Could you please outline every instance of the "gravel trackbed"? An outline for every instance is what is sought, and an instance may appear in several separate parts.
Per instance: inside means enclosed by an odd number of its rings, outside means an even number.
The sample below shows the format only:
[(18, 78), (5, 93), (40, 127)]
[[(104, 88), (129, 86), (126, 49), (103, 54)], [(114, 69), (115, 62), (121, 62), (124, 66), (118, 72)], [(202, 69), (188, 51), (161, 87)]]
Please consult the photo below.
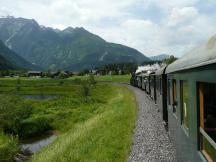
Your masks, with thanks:
[(128, 162), (176, 162), (175, 156), (175, 152), (172, 144), (165, 129), (162, 118), (161, 113), (159, 112), (157, 107), (151, 99), (147, 96), (145, 92), (135, 87), (134, 87), (127, 85), (128, 88), (134, 92), (136, 97), (137, 103), (139, 107), (135, 132), (133, 140), (133, 143), (129, 157)]

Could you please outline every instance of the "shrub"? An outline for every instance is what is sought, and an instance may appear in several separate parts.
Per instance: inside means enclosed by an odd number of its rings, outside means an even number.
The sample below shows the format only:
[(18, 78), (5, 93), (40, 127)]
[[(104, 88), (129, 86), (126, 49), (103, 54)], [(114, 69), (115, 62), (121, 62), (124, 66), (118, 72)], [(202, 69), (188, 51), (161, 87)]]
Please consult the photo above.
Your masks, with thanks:
[(91, 86), (88, 81), (84, 80), (86, 81), (82, 81), (81, 88), (81, 96), (84, 97), (90, 96), (91, 88)]
[(2, 133), (0, 133), (0, 161), (6, 162), (10, 162), (13, 161), (13, 158), (18, 151), (19, 150), (18, 143), (17, 139), (11, 136), (7, 136)]
[(66, 72), (62, 71), (58, 71), (57, 74), (59, 76), (55, 76), (61, 79), (65, 79), (69, 77), (69, 76)]
[(89, 79), (88, 80), (90, 84), (95, 85), (96, 83), (94, 76), (95, 75), (89, 75)]
[(24, 101), (18, 97), (13, 95), (0, 95), (0, 129), (4, 131), (5, 133), (14, 134), (18, 134), (20, 127), (21, 121), (27, 118), (31, 115), (32, 111), (32, 106)]
[(50, 117), (46, 116), (42, 116), (38, 117), (35, 117), (27, 119), (23, 121), (22, 121), (19, 132), (20, 137), (30, 137), (39, 135), (45, 132), (46, 131), (51, 130), (52, 128), (52, 126), (50, 124), (52, 120)]
[(82, 80), (80, 78), (76, 78), (72, 81), (77, 84), (81, 84)]
[(62, 86), (64, 83), (65, 82), (61, 80), (59, 83), (59, 86)]

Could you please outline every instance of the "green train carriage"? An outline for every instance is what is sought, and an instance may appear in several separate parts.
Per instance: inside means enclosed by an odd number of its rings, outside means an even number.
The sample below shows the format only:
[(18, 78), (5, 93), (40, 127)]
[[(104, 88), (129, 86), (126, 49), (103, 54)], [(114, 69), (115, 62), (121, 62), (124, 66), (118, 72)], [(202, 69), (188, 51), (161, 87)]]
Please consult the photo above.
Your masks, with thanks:
[(167, 103), (167, 75), (165, 74), (166, 66), (159, 69), (155, 72), (156, 80), (156, 94), (157, 98), (156, 96), (157, 103), (159, 110), (161, 113), (163, 119), (165, 123), (166, 128), (167, 128), (168, 120)]
[(143, 73), (142, 76), (142, 90), (146, 91), (146, 85), (148, 80), (147, 73)]
[(156, 77), (155, 72), (151, 72), (149, 75), (150, 85), (150, 96), (153, 100), (156, 105), (157, 102), (156, 87)]
[(167, 97), (168, 123), (169, 133), (176, 149), (176, 153), (178, 161), (184, 162), (188, 161), (193, 162), (201, 162), (205, 161), (212, 162), (216, 162), (216, 36), (213, 36), (209, 41), (194, 49), (178, 60), (167, 67), (166, 71), (167, 77)]

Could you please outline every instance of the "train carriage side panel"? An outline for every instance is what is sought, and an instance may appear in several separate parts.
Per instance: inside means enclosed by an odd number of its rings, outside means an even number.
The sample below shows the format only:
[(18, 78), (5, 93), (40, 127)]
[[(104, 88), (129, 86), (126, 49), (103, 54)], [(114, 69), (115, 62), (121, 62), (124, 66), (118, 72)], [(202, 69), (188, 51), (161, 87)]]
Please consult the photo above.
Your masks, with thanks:
[(169, 133), (176, 149), (177, 160), (181, 162), (185, 161), (196, 162), (216, 162), (216, 34), (206, 42), (195, 48), (179, 59), (167, 67), (166, 71), (167, 77), (167, 89), (168, 121)]

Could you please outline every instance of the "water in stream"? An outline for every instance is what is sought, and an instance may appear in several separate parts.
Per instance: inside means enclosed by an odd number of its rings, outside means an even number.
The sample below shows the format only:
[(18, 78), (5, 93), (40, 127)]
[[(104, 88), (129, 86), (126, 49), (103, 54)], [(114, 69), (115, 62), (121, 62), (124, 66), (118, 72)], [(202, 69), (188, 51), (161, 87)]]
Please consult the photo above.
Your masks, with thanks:
[(21, 147), (21, 151), (23, 152), (27, 151), (33, 154), (33, 153), (37, 153), (39, 151), (44, 147), (48, 145), (54, 141), (57, 137), (57, 135), (54, 135), (53, 133), (53, 135), (45, 137), (42, 137), (44, 138), (38, 140), (34, 140), (22, 141), (20, 145)]
[[(48, 132), (43, 135), (43, 136), (29, 139), (21, 140), (20, 141), (20, 146), (21, 150), (19, 154), (18, 152), (16, 156), (15, 156), (13, 161), (16, 162), (24, 162), (28, 161), (31, 157), (32, 154), (36, 153), (42, 149), (43, 148), (50, 144), (57, 138), (57, 134), (53, 132)], [(46, 100), (55, 99), (59, 97), (56, 95), (23, 95), (23, 98), (31, 100)]]
[(21, 151), (15, 155), (13, 162), (24, 162), (28, 161), (31, 157), (32, 154), (36, 153), (46, 146), (52, 143), (57, 137), (57, 135), (53, 134), (49, 134), (51, 135), (47, 135), (42, 137), (20, 141), (20, 143)]

